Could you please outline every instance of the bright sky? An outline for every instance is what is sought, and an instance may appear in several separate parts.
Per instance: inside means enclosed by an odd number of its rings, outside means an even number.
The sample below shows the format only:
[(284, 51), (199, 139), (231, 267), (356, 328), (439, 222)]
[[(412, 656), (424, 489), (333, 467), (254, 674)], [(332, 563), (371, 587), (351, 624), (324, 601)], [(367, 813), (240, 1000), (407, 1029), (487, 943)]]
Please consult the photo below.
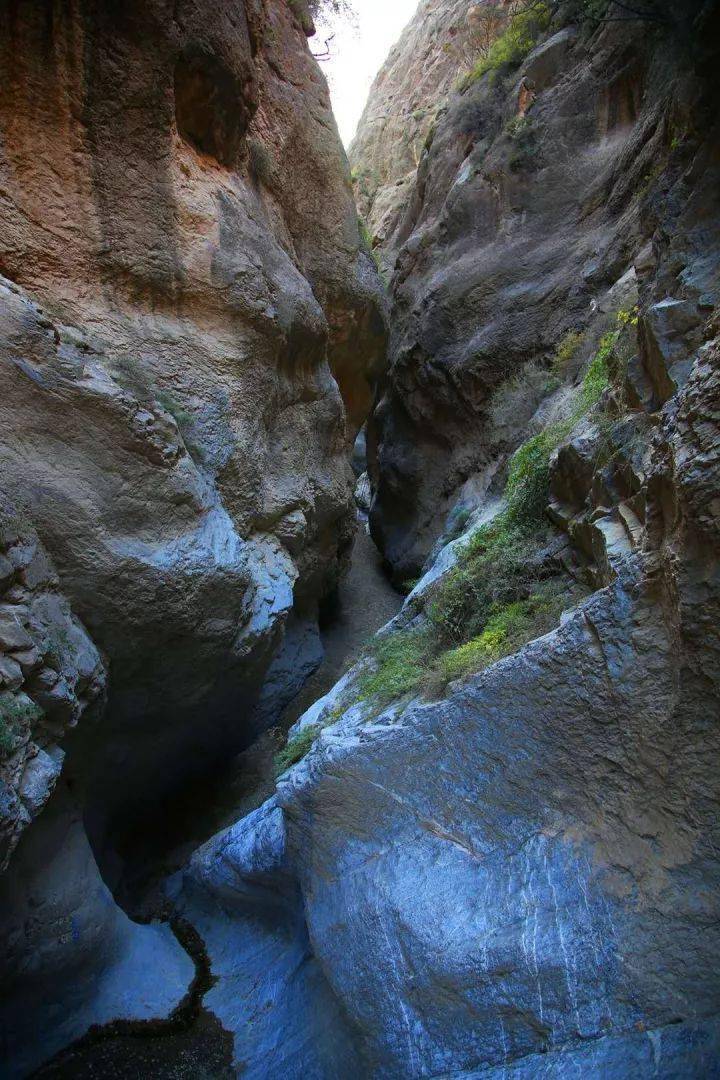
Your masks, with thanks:
[(419, 0), (353, 0), (357, 14), (357, 23), (355, 27), (340, 24), (329, 27), (319, 23), (317, 35), (310, 40), (311, 50), (317, 54), (324, 51), (324, 40), (330, 32), (336, 34), (329, 47), (333, 59), (321, 63), (321, 67), (327, 77), (341, 137), (346, 147), (351, 141), (366, 101), (373, 79), (417, 7)]

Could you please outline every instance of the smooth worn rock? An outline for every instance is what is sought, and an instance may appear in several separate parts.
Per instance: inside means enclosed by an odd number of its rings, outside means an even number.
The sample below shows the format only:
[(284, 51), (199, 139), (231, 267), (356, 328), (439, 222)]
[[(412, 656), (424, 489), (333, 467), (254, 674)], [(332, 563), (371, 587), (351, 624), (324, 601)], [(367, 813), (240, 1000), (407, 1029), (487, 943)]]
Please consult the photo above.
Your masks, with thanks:
[[(131, 837), (162, 826), (168, 800), (273, 724), (321, 658), (316, 614), (347, 565), (355, 527), (348, 445), (367, 414), (386, 353), (385, 289), (360, 237), (346, 159), (331, 112), (328, 91), (292, 5), (282, 0), (216, 0), (86, 5), (33, 3), (0, 3), (1, 142), (0, 183), (0, 488), (23, 527), (0, 537), (2, 687), (0, 854), (14, 942), (0, 980), (14, 988), (0, 1019), (12, 1032), (11, 1069), (23, 1071), (98, 1022), (166, 1015), (184, 993), (186, 959), (166, 929), (134, 926), (114, 906), (94, 864), (114, 889), (130, 871), (117, 851)], [(49, 859), (52, 797), (55, 746), (66, 752), (60, 785), (71, 784), (92, 843), (57, 826)], [(57, 926), (70, 925), (79, 903), (87, 934), (57, 943)], [(37, 945), (17, 928), (37, 898)], [(87, 909), (74, 889), (88, 888)], [(100, 709), (109, 672), (107, 709)]]
[[(101, 804), (122, 759), (125, 791), (147, 792), (149, 776), (178, 784), (181, 761), (205, 762), (250, 741), (252, 706), (294, 600), (306, 616), (336, 584), (347, 557), (354, 525), (347, 440), (369, 409), (372, 377), (383, 367), (385, 336), (383, 289), (373, 262), (361, 247), (344, 154), (334, 125), (325, 84), (289, 5), (280, 0), (261, 5), (209, 0), (167, 11), (161, 2), (89, 10), (60, 4), (49, 41), (43, 8), (31, 3), (0, 8), (0, 63), (5, 91), (0, 117), (5, 153), (0, 171), (3, 338), (0, 344), (1, 483), (38, 527), (69, 599), (113, 669), (113, 689), (103, 735), (88, 752)], [(29, 550), (22, 569), (26, 582), (41, 572)], [(61, 707), (61, 687), (45, 695)]]
[[(618, 309), (633, 312), (641, 285), (643, 309), (638, 360), (629, 358), (627, 382), (633, 406), (656, 411), (688, 376), (688, 361), (702, 340), (701, 299), (717, 302), (720, 211), (712, 81), (687, 68), (685, 56), (665, 39), (662, 48), (644, 32), (642, 21), (611, 21), (598, 27), (560, 27), (557, 19), (517, 70), (490, 72), (450, 96), (419, 163), (411, 197), (382, 244), (394, 266), (390, 368), (368, 426), (369, 470), (376, 495), (370, 517), (373, 535), (399, 582), (418, 576), (466, 482), (499, 462), (528, 436), (527, 423), (514, 432), (494, 421), (495, 393), (517, 381), (529, 387), (518, 413), (534, 403), (526, 365), (548, 370), (557, 348), (572, 334), (583, 336), (577, 359), (586, 364)], [(697, 54), (705, 49), (707, 71), (715, 61), (709, 35), (698, 32)], [(519, 80), (535, 89), (519, 115)], [(443, 37), (427, 37), (422, 44), (433, 55), (443, 49)], [(379, 84), (367, 108), (380, 108), (388, 91)], [(707, 118), (691, 135), (691, 116)]]
[(23, 839), (13, 861), (14, 875), (0, 878), (3, 983), (2, 988), (3, 1033), (2, 1044), (3, 1076), (23, 1078), (62, 1047), (85, 1034), (92, 1027), (119, 1019), (144, 1021), (167, 1018), (188, 992), (194, 973), (194, 965), (166, 925), (132, 923), (116, 904), (100, 876), (78, 812), (63, 790), (58, 792), (53, 804)]

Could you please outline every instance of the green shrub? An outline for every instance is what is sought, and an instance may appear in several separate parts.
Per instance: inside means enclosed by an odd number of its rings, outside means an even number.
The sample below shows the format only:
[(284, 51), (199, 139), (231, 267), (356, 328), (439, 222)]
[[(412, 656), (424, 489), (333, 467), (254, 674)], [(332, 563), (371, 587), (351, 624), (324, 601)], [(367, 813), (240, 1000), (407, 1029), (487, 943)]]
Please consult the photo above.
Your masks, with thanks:
[(550, 462), (553, 452), (575, 424), (565, 421), (550, 425), (522, 445), (512, 458), (505, 493), (508, 505), (508, 520), (516, 526), (527, 529), (542, 520), (547, 503), (550, 477)]
[(517, 600), (496, 611), (490, 616), (482, 633), (465, 644), (448, 651), (439, 658), (438, 669), (445, 682), (478, 672), (515, 651), (523, 644), (553, 627), (556, 623), (562, 610), (566, 596), (557, 582), (547, 582), (525, 600)]
[(535, 45), (539, 37), (549, 26), (551, 17), (550, 9), (546, 3), (539, 2), (534, 4), (529, 8), (512, 16), (506, 29), (492, 44), (486, 56), (480, 60), (462, 82), (463, 87), (470, 85), (487, 73), (502, 74), (518, 66)]
[[(547, 535), (543, 522), (549, 494), (550, 462), (553, 453), (613, 384), (617, 384), (623, 361), (623, 341), (638, 322), (636, 310), (616, 314), (615, 327), (604, 334), (575, 395), (569, 415), (547, 427), (520, 446), (511, 460), (505, 491), (506, 509), (495, 521), (477, 530), (462, 548), (455, 567), (435, 585), (425, 608), (426, 626), (421, 630), (408, 630), (384, 636), (371, 646), (376, 666), (360, 678), (359, 699), (371, 698), (381, 706), (414, 691), (430, 692), (441, 689), (451, 680), (483, 669), (555, 626), (566, 602), (575, 595), (560, 578), (549, 578), (536, 556)], [(571, 331), (559, 345), (553, 367), (564, 371), (582, 343), (582, 335)]]
[[(522, 445), (512, 458), (505, 493), (508, 505), (507, 518), (513, 524), (526, 528), (541, 520), (548, 500), (551, 458), (553, 453), (568, 436), (583, 417), (599, 403), (606, 390), (621, 383), (627, 356), (617, 345), (637, 321), (637, 316), (631, 312), (619, 311), (616, 316), (616, 328), (604, 334), (582, 380), (574, 406), (567, 418), (549, 425)], [(579, 346), (579, 335), (568, 335), (558, 348), (556, 355), (561, 363), (567, 363)]]
[(0, 753), (6, 755), (14, 749), (18, 736), (23, 729), (35, 723), (43, 717), (43, 710), (31, 700), (23, 694), (16, 695), (8, 691), (0, 693)]
[(483, 632), (492, 613), (532, 591), (537, 582), (537, 572), (532, 562), (539, 540), (537, 534), (533, 537), (508, 524), (504, 517), (476, 532), (465, 548), (455, 567), (438, 584), (426, 612), (432, 634), (440, 649), (468, 642)]
[(427, 668), (427, 657), (430, 650), (428, 636), (425, 631), (410, 630), (386, 635), (374, 641), (371, 648), (371, 654), (375, 662), (374, 668), (362, 674), (358, 687), (360, 700), (372, 698), (379, 704), (386, 704), (403, 696), (417, 687)]
[(565, 375), (571, 363), (574, 359), (583, 341), (583, 334), (575, 331), (569, 331), (565, 336), (557, 347), (552, 363), (552, 370), (556, 375), (561, 377)]
[(599, 402), (602, 395), (610, 385), (610, 363), (619, 335), (618, 329), (606, 333), (601, 339), (600, 344), (584, 376), (581, 388), (581, 400), (584, 413)]
[(313, 724), (305, 727), (297, 734), (288, 740), (287, 744), (275, 757), (275, 768), (276, 776), (280, 776), (284, 772), (304, 758), (309, 751), (322, 729), (321, 725)]
[(384, 283), (387, 285), (385, 274), (382, 266), (379, 252), (373, 246), (373, 238), (367, 225), (363, 219), (358, 214), (358, 229), (361, 248), (366, 251), (374, 261), (379, 274)]

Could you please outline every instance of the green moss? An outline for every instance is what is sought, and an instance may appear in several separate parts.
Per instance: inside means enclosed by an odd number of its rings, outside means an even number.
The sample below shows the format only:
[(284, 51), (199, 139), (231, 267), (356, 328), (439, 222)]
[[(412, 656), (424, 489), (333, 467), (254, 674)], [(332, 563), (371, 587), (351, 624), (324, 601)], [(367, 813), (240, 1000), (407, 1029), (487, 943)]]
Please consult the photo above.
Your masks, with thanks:
[(322, 729), (321, 725), (315, 724), (306, 726), (297, 734), (288, 740), (287, 744), (275, 757), (275, 768), (276, 776), (280, 776), (284, 772), (304, 758), (309, 751)]
[(502, 74), (518, 66), (535, 45), (539, 37), (549, 26), (551, 17), (550, 9), (546, 3), (538, 2), (526, 10), (520, 11), (511, 18), (506, 29), (492, 44), (486, 56), (479, 61), (463, 81), (462, 87), (469, 86), (487, 73)]

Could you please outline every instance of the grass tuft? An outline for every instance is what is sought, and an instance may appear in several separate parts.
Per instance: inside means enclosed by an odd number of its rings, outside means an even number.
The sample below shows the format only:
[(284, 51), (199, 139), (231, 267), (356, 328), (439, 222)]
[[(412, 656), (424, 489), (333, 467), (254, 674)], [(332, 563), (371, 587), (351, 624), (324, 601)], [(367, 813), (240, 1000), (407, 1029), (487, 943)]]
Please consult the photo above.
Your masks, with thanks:
[(358, 688), (360, 700), (371, 698), (380, 706), (404, 696), (416, 688), (421, 681), (427, 669), (427, 657), (430, 650), (430, 643), (426, 632), (411, 630), (386, 635), (376, 640), (372, 646), (371, 654), (375, 662), (375, 668), (361, 675)]
[(23, 729), (28, 727), (42, 718), (43, 710), (34, 702), (24, 694), (15, 694), (6, 691), (0, 694), (0, 753), (4, 756), (10, 754), (15, 748), (17, 740)]
[(279, 776), (305, 757), (311, 748), (322, 729), (320, 724), (313, 724), (305, 727), (297, 734), (288, 740), (287, 744), (275, 757), (275, 768), (276, 776)]

